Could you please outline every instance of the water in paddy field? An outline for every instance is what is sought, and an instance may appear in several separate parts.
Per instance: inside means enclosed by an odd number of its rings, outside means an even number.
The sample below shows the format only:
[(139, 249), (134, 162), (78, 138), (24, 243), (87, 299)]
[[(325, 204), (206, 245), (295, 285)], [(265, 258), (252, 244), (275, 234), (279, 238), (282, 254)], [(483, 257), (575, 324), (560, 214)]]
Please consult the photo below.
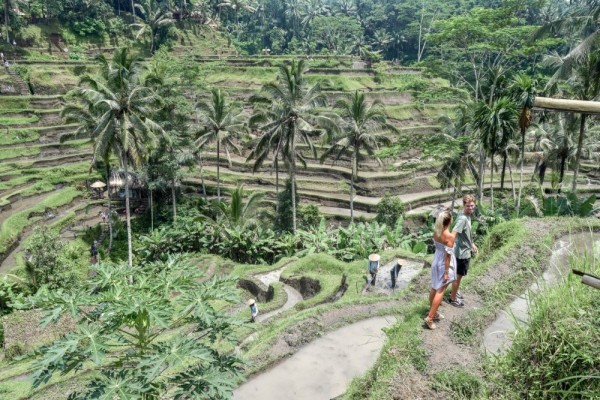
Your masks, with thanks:
[(352, 379), (365, 373), (377, 359), (385, 341), (385, 335), (382, 329), (395, 323), (395, 317), (376, 317), (349, 325), (329, 333), (307, 345), (292, 356), (269, 370), (254, 377), (234, 391), (234, 400), (328, 400), (343, 394)]

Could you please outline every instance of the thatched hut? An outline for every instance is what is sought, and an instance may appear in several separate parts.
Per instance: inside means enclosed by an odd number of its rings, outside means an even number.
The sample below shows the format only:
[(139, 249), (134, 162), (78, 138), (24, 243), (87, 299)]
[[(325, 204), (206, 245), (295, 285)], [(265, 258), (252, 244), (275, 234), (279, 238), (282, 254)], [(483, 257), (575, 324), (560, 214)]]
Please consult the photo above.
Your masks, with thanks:
[[(114, 200), (125, 200), (125, 170), (112, 170), (109, 182), (110, 191), (109, 194), (110, 198)], [(144, 198), (146, 190), (146, 185), (139, 175), (129, 171), (127, 176), (127, 180), (129, 188), (129, 194), (130, 200), (141, 200)]]

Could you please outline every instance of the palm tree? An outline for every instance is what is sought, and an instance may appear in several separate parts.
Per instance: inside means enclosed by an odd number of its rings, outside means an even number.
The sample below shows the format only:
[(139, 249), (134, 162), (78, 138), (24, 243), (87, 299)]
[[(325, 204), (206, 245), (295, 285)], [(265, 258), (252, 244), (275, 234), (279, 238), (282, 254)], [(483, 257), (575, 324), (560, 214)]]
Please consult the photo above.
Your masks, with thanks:
[(341, 133), (328, 150), (324, 152), (321, 158), (321, 163), (333, 153), (337, 151), (336, 162), (345, 153), (350, 151), (351, 157), (350, 214), (352, 223), (354, 212), (353, 204), (354, 196), (354, 184), (358, 174), (359, 162), (363, 157), (361, 150), (366, 151), (369, 156), (374, 157), (380, 143), (389, 144), (390, 140), (385, 134), (391, 131), (397, 131), (394, 127), (388, 124), (386, 120), (383, 104), (375, 100), (370, 106), (367, 102), (365, 94), (355, 91), (354, 95), (347, 99), (339, 100), (334, 107), (339, 110), (339, 114), (343, 121), (338, 125)]
[(216, 6), (220, 8), (220, 9), (225, 7), (230, 8), (234, 11), (235, 17), (235, 22), (238, 23), (238, 14), (239, 10), (244, 10), (250, 12), (255, 12), (256, 8), (252, 7), (246, 0), (226, 0)]
[[(75, 101), (64, 106), (61, 111), (61, 115), (67, 123), (78, 123), (79, 125), (74, 135), (76, 137), (90, 137), (94, 141), (93, 135), (96, 125), (97, 118), (94, 113), (93, 104), (80, 95), (80, 91), (74, 90)], [(108, 219), (109, 235), (108, 252), (112, 251), (113, 235), (113, 231), (112, 204), (110, 196), (111, 191), (110, 180), (111, 175), (110, 152), (107, 152), (103, 158), (107, 188), (107, 197)], [(90, 163), (90, 170), (95, 167), (95, 162)], [(116, 155), (116, 148), (113, 148), (113, 151)]]
[[(561, 57), (557, 54), (551, 55), (545, 62), (558, 68), (548, 85), (552, 85), (559, 79), (568, 79), (572, 81), (578, 80), (577, 98), (581, 100), (594, 100), (600, 95), (600, 49), (598, 45), (600, 36), (600, 1), (583, 1), (571, 7), (565, 15), (541, 27), (536, 33), (536, 37), (541, 37), (550, 33), (582, 38), (577, 44), (573, 45), (565, 56)], [(583, 113), (580, 120), (580, 126), (572, 187), (572, 191), (576, 191), (579, 166), (583, 149), (587, 115)]]
[(221, 200), (220, 191), (220, 158), (221, 146), (225, 147), (226, 152), (229, 163), (231, 166), (231, 160), (229, 154), (229, 147), (232, 147), (240, 152), (233, 140), (236, 136), (244, 127), (242, 122), (241, 113), (234, 112), (226, 101), (225, 97), (221, 90), (216, 88), (211, 91), (211, 102), (200, 102), (196, 105), (200, 113), (200, 122), (203, 126), (203, 131), (200, 135), (195, 144), (198, 149), (202, 148), (212, 141), (216, 142), (217, 146), (217, 199)]
[[(254, 148), (248, 156), (246, 162), (254, 159), (253, 169), (253, 173), (257, 172), (272, 151), (273, 153), (273, 165), (275, 172), (276, 199), (276, 211), (279, 212), (279, 161), (281, 157), (283, 136), (282, 129), (275, 129), (268, 135), (263, 135)], [(271, 122), (277, 120), (277, 116), (270, 113), (270, 109), (260, 108), (260, 101), (256, 102), (256, 98), (251, 98), (252, 102), (258, 106), (256, 113), (250, 118), (250, 126), (254, 127), (260, 124), (266, 124)]]
[(557, 123), (549, 123), (539, 127), (543, 137), (539, 143), (545, 154), (545, 158), (554, 164), (554, 170), (558, 169), (559, 173), (559, 189), (562, 185), (566, 167), (568, 161), (573, 160), (576, 152), (576, 148), (573, 142), (573, 138), (576, 130), (577, 118), (572, 114), (568, 114), (566, 118), (562, 116), (558, 118)]
[(476, 107), (473, 118), (473, 127), (479, 131), (481, 143), (483, 147), (490, 156), (492, 161), (491, 178), (490, 186), (491, 194), (491, 209), (494, 210), (493, 183), (493, 163), (494, 157), (501, 149), (505, 148), (515, 131), (517, 116), (517, 110), (515, 104), (505, 97), (502, 97), (489, 105), (481, 101)]
[(77, 91), (79, 96), (85, 99), (86, 103), (90, 104), (93, 114), (96, 119), (96, 126), (92, 133), (94, 143), (92, 164), (98, 159), (107, 159), (109, 153), (114, 151), (119, 159), (125, 173), (125, 202), (128, 243), (128, 264), (132, 268), (132, 253), (129, 181), (129, 167), (131, 163), (135, 167), (141, 164), (146, 154), (146, 149), (152, 147), (156, 140), (156, 133), (162, 133), (162, 128), (149, 117), (156, 109), (160, 101), (160, 97), (142, 83), (142, 65), (139, 59), (129, 54), (128, 49), (124, 48), (116, 50), (111, 61), (107, 60), (102, 54), (98, 59), (101, 67), (100, 77), (85, 76), (80, 83), (80, 87)]
[(140, 22), (131, 24), (132, 27), (137, 28), (136, 39), (145, 34), (150, 33), (151, 45), (150, 50), (153, 54), (155, 50), (155, 38), (160, 28), (174, 24), (175, 21), (172, 17), (172, 13), (164, 8), (165, 7), (156, 0), (146, 0), (140, 4), (135, 4), (135, 6), (142, 15)]
[(511, 87), (513, 94), (521, 109), (518, 122), (521, 135), (520, 152), (520, 168), (519, 189), (517, 198), (516, 211), (517, 217), (519, 214), (522, 190), (524, 162), (526, 132), (531, 124), (533, 103), (535, 98), (536, 90), (536, 81), (527, 75), (523, 74), (518, 74), (513, 80)]
[[(557, 67), (557, 70), (551, 79), (548, 83), (548, 87), (554, 87), (558, 80), (565, 79), (574, 91), (576, 98), (582, 100), (596, 100), (600, 95), (600, 49), (596, 51), (579, 56), (576, 63), (565, 57), (561, 57), (556, 54), (546, 57), (544, 61), (546, 65)], [(575, 159), (573, 180), (572, 185), (572, 191), (576, 192), (578, 174), (585, 136), (587, 118), (587, 114), (581, 114), (576, 156)]]
[(260, 202), (264, 198), (264, 193), (256, 192), (251, 193), (246, 202), (244, 204), (244, 192), (243, 185), (239, 185), (236, 189), (231, 192), (231, 199), (229, 204), (222, 202), (217, 202), (217, 207), (220, 212), (222, 218), (224, 218), (229, 226), (233, 227), (237, 226), (244, 227), (257, 223), (255, 218)]
[(302, 19), (301, 23), (304, 28), (310, 26), (314, 18), (323, 15), (327, 15), (329, 12), (329, 5), (324, 4), (323, 0), (306, 0), (303, 4), (303, 8), (302, 12), (304, 16)]
[(456, 149), (456, 151), (446, 151), (443, 157), (445, 160), (436, 177), (440, 185), (441, 189), (447, 189), (453, 186), (451, 209), (453, 211), (456, 197), (462, 193), (462, 184), (468, 170), (474, 178), (476, 182), (480, 179), (477, 170), (477, 160), (473, 155), (474, 153), (472, 135), (470, 129), (471, 115), (468, 109), (465, 105), (461, 105), (457, 109), (455, 118), (452, 119), (446, 116), (442, 117), (439, 122), (444, 128), (442, 133), (443, 139), (448, 145), (448, 149)]
[(261, 127), (263, 134), (257, 146), (263, 149), (277, 147), (276, 156), (281, 155), (289, 170), (291, 185), (293, 232), (296, 230), (296, 159), (306, 166), (306, 161), (302, 154), (297, 151), (297, 144), (299, 140), (305, 142), (316, 158), (316, 151), (311, 139), (311, 134), (317, 130), (311, 123), (323, 127), (329, 127), (333, 125), (330, 118), (316, 114), (315, 107), (325, 104), (325, 98), (321, 93), (319, 84), (309, 87), (304, 77), (306, 69), (304, 60), (297, 61), (293, 60), (291, 64), (280, 66), (277, 76), (277, 81), (264, 85), (262, 89), (263, 95), (253, 96), (252, 102), (267, 105), (267, 112), (256, 118), (265, 122)]

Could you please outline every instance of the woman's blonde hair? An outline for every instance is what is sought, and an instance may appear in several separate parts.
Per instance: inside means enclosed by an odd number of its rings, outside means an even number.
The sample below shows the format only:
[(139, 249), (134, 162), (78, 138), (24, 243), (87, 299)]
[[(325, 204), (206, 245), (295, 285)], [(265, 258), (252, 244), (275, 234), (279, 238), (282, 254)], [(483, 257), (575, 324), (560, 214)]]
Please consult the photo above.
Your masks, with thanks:
[(452, 215), (450, 211), (446, 210), (439, 213), (436, 219), (435, 225), (434, 228), (434, 234), (439, 237), (445, 228), (447, 228), (450, 224), (452, 220)]

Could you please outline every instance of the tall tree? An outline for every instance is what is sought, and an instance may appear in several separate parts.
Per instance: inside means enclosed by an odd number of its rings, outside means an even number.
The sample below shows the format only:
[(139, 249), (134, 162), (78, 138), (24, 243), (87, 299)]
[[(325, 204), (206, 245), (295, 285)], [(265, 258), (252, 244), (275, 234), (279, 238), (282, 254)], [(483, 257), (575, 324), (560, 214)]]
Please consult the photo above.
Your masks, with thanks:
[(146, 155), (146, 149), (153, 146), (156, 141), (156, 133), (162, 133), (162, 128), (150, 118), (160, 102), (160, 97), (152, 90), (144, 85), (141, 76), (143, 68), (140, 59), (130, 54), (127, 48), (115, 50), (113, 57), (110, 61), (102, 55), (98, 57), (101, 72), (98, 77), (87, 75), (81, 81), (78, 93), (92, 108), (96, 121), (96, 127), (92, 133), (94, 144), (93, 163), (98, 159), (106, 159), (109, 153), (115, 151), (125, 172), (125, 202), (128, 245), (128, 263), (131, 268), (133, 264), (130, 204), (130, 179), (129, 171), (130, 165), (140, 166)]
[(203, 129), (196, 142), (196, 146), (199, 150), (211, 142), (216, 142), (217, 148), (217, 199), (221, 200), (220, 191), (220, 160), (221, 146), (225, 147), (226, 152), (230, 165), (229, 147), (238, 148), (234, 140), (244, 127), (241, 113), (232, 109), (220, 89), (213, 89), (211, 92), (211, 102), (200, 102), (196, 105), (200, 113), (200, 123)]
[(532, 121), (532, 110), (536, 92), (536, 83), (530, 76), (523, 74), (518, 74), (513, 80), (511, 87), (512, 92), (521, 110), (520, 113), (518, 123), (521, 135), (520, 152), (520, 166), (519, 189), (517, 198), (516, 211), (517, 216), (519, 216), (523, 181), (523, 174), (525, 154), (525, 145), (526, 133)]
[(316, 152), (310, 136), (317, 130), (316, 126), (331, 127), (332, 123), (330, 118), (317, 114), (315, 108), (325, 104), (325, 99), (320, 89), (320, 85), (309, 86), (304, 76), (306, 69), (304, 60), (297, 61), (293, 60), (291, 65), (280, 65), (276, 81), (263, 86), (261, 95), (252, 97), (253, 102), (267, 105), (268, 111), (264, 116), (265, 123), (260, 127), (264, 134), (258, 145), (267, 148), (269, 143), (276, 144), (289, 171), (291, 184), (293, 229), (295, 233), (297, 224), (296, 185), (296, 161), (298, 160), (306, 166), (306, 161), (302, 153), (297, 150), (298, 140), (306, 143), (316, 159)]
[(354, 212), (354, 206), (355, 181), (358, 176), (359, 163), (364, 157), (360, 151), (365, 151), (368, 155), (380, 161), (374, 154), (379, 148), (379, 144), (389, 144), (391, 139), (385, 134), (397, 130), (387, 123), (383, 105), (380, 101), (374, 101), (371, 105), (367, 102), (365, 93), (356, 92), (348, 99), (339, 100), (335, 106), (342, 120), (338, 126), (340, 134), (336, 136), (330, 148), (324, 152), (321, 158), (321, 163), (333, 153), (337, 152), (335, 160), (339, 160), (342, 155), (350, 152), (351, 174), (350, 197), (350, 210), (351, 222), (353, 222)]
[(473, 118), (473, 127), (479, 131), (480, 137), (483, 147), (490, 156), (492, 162), (490, 188), (491, 194), (491, 208), (494, 209), (493, 180), (493, 176), (494, 170), (493, 165), (494, 157), (501, 149), (505, 148), (516, 129), (517, 113), (516, 105), (506, 97), (502, 97), (489, 105), (481, 101), (477, 106)]
[(166, 9), (164, 5), (155, 0), (144, 0), (141, 4), (135, 4), (135, 6), (141, 14), (140, 22), (131, 24), (132, 27), (137, 28), (136, 39), (147, 33), (150, 35), (151, 46), (150, 47), (150, 52), (154, 54), (155, 48), (156, 37), (160, 29), (172, 25), (175, 21), (172, 17), (172, 13)]

